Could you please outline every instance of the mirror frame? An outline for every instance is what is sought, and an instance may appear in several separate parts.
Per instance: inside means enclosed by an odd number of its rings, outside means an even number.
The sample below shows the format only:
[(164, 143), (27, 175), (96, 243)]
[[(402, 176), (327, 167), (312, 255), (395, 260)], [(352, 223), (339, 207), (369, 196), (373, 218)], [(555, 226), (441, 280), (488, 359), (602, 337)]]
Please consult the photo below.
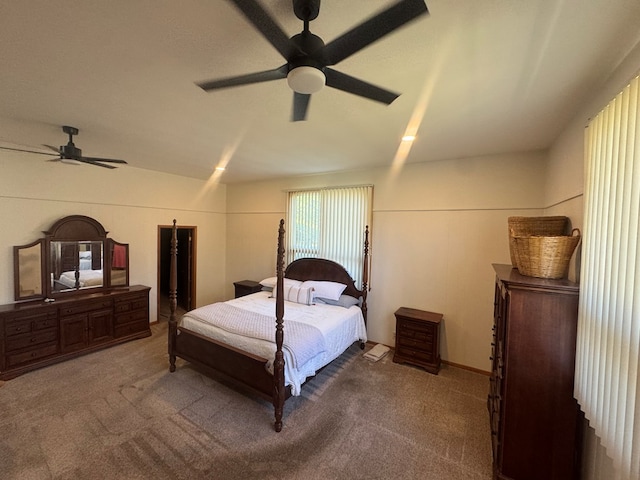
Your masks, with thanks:
[[(112, 254), (117, 245), (122, 247), (118, 260), (120, 266), (117, 270), (124, 270), (124, 281), (120, 280), (113, 287), (129, 287), (129, 251), (128, 244), (119, 243), (107, 237), (107, 232), (99, 222), (90, 217), (79, 215), (71, 215), (56, 221), (49, 230), (42, 233), (46, 236), (27, 245), (14, 247), (14, 288), (16, 301), (60, 297), (58, 296), (74, 295), (99, 292), (112, 287)], [(51, 247), (52, 242), (100, 242), (102, 253), (102, 284), (98, 286), (71, 288), (63, 290), (54, 290), (51, 279), (53, 273)], [(42, 294), (22, 295), (20, 288), (20, 257), (19, 252), (24, 249), (31, 248), (40, 244), (41, 259), (40, 272)]]

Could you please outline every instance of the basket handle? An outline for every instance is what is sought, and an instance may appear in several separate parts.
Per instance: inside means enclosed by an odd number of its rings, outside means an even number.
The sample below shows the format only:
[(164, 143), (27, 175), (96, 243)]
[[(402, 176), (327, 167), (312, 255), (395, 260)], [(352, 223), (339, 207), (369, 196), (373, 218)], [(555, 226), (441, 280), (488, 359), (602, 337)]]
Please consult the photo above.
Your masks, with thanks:
[(577, 228), (573, 228), (571, 234), (571, 236), (574, 236), (574, 232), (577, 232), (577, 236), (580, 237), (581, 235), (581, 233), (579, 229)]

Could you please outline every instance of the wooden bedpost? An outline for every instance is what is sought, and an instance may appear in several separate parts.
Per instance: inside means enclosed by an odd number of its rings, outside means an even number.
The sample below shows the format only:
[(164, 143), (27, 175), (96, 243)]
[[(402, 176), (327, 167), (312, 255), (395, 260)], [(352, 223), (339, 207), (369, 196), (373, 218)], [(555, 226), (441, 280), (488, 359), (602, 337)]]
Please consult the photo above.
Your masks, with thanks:
[(362, 311), (364, 319), (366, 326), (367, 320), (367, 304), (366, 302), (368, 289), (369, 263), (369, 226), (367, 225), (365, 229), (364, 248), (363, 271), (362, 289), (363, 295)]
[(285, 401), (284, 359), (282, 350), (283, 342), (284, 290), (284, 255), (285, 251), (284, 246), (284, 220), (281, 218), (278, 233), (277, 258), (276, 316), (276, 350), (274, 364), (274, 392), (273, 401), (275, 413), (275, 428), (276, 432), (280, 432), (282, 428), (283, 409)]
[(176, 368), (175, 341), (176, 343), (177, 329), (176, 311), (177, 307), (177, 230), (176, 221), (174, 218), (173, 223), (170, 250), (170, 274), (169, 297), (170, 315), (168, 325), (168, 349), (170, 364), (169, 372), (174, 372)]

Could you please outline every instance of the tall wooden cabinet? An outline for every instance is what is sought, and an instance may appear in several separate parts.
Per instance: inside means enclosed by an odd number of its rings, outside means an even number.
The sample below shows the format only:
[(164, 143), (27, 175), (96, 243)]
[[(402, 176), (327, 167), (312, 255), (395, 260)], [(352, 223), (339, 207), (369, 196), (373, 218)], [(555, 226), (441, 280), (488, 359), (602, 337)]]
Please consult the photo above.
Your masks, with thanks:
[(494, 265), (496, 275), (491, 377), (488, 404), (490, 419), (495, 480), (570, 480), (579, 478), (580, 454), (580, 414), (573, 392), (578, 301), (579, 289), (577, 284), (564, 280), (553, 280), (522, 276), (510, 265)]

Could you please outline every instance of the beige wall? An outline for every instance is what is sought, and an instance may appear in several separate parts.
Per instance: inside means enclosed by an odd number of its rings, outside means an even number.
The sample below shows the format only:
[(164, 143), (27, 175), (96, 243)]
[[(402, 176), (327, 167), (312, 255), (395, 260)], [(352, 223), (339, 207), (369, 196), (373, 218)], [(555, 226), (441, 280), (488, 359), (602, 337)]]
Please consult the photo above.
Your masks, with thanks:
[(42, 232), (63, 216), (75, 214), (86, 215), (97, 219), (115, 240), (130, 244), (130, 283), (152, 286), (150, 301), (152, 322), (157, 319), (157, 249), (158, 225), (170, 225), (174, 218), (182, 225), (197, 226), (198, 243), (200, 247), (197, 258), (197, 301), (199, 305), (223, 299), (225, 294), (226, 189), (224, 185), (209, 185), (202, 181), (127, 167), (110, 170), (89, 166), (72, 166), (46, 161), (46, 157), (0, 150), (0, 246), (0, 271), (4, 280), (0, 283), (0, 304), (13, 302), (13, 259), (12, 246), (28, 243), (43, 236)]
[(370, 283), (368, 332), (371, 341), (394, 345), (394, 310), (406, 306), (444, 313), (441, 354), (444, 359), (457, 364), (488, 371), (493, 317), (493, 263), (509, 263), (507, 217), (511, 215), (538, 215), (542, 213), (546, 154), (538, 153), (496, 156), (407, 165), (398, 172), (382, 169), (300, 177), (227, 186), (227, 295), (232, 296), (232, 282), (244, 279), (260, 280), (274, 274), (278, 220), (285, 215), (287, 189), (362, 184), (374, 184), (374, 194), (371, 255), (372, 263)]

